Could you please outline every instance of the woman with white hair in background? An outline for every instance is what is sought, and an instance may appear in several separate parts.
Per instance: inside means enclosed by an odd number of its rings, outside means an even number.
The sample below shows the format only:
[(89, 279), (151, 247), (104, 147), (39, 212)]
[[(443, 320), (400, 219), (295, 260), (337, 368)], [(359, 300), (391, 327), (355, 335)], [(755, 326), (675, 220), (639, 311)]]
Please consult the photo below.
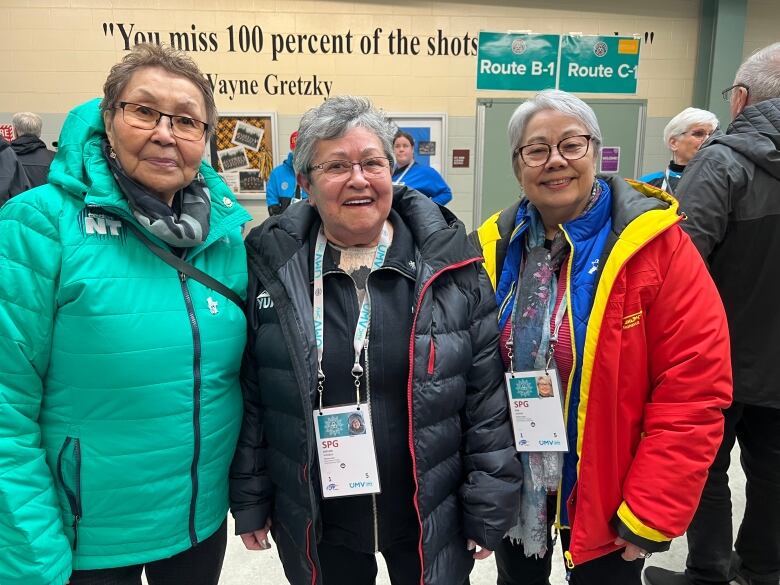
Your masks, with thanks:
[(685, 109), (670, 120), (664, 129), (663, 136), (664, 142), (673, 155), (668, 166), (665, 170), (647, 174), (643, 176), (639, 180), (661, 189), (669, 193), (674, 194), (686, 165), (693, 157), (702, 145), (715, 131), (719, 125), (717, 117), (710, 111), (690, 107)]

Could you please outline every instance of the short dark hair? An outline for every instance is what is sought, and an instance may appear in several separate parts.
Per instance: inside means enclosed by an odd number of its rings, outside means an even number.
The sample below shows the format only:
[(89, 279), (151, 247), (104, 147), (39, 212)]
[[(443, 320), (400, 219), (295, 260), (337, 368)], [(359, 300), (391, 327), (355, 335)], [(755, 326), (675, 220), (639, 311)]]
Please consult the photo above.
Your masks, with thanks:
[(174, 75), (186, 78), (199, 88), (203, 96), (206, 109), (209, 135), (214, 131), (217, 121), (217, 111), (213, 94), (212, 88), (195, 62), (190, 56), (167, 45), (159, 45), (147, 43), (137, 45), (115, 65), (111, 69), (103, 87), (104, 96), (100, 106), (103, 113), (116, 107), (119, 97), (134, 73), (139, 70), (148, 67), (159, 67)]
[(415, 141), (412, 135), (402, 130), (398, 130), (395, 135), (393, 139), (393, 144), (394, 146), (396, 140), (401, 137), (405, 138), (409, 141), (411, 146), (413, 147), (415, 145)]

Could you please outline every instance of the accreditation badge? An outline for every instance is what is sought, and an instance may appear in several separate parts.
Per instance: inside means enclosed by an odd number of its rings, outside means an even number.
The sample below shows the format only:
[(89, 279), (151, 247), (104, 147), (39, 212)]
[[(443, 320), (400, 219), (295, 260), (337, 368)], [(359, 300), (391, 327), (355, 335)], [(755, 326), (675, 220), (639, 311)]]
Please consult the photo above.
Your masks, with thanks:
[(510, 372), (505, 374), (505, 385), (510, 405), (516, 450), (526, 452), (553, 451), (568, 452), (568, 447), (563, 412), (563, 403), (558, 376), (555, 368), (538, 370)]
[(366, 403), (361, 403), (359, 408), (354, 404), (313, 410), (313, 416), (317, 445), (323, 498), (344, 497), (380, 493), (380, 487), (374, 440), (369, 408)]

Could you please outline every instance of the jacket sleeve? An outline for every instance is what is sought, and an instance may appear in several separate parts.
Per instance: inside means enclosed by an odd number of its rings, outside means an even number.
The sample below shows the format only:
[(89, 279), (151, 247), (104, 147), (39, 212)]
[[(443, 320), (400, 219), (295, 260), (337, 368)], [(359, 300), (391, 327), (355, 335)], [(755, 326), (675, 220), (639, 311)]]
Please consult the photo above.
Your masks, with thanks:
[(263, 421), (264, 411), (261, 401), (257, 367), (253, 358), (255, 354), (257, 330), (256, 307), (252, 300), (256, 297), (259, 283), (254, 279), (249, 286), (247, 309), (248, 334), (241, 372), (241, 380), (244, 408), (244, 413), (236, 450), (230, 471), (230, 489), (231, 511), (235, 520), (236, 534), (248, 533), (263, 528), (270, 513), (273, 496), (273, 487), (267, 472), (265, 462), (265, 447), (263, 437)]
[(651, 552), (668, 549), (669, 540), (684, 533), (696, 510), (708, 472), (723, 437), (723, 410), (731, 403), (732, 385), (729, 340), (726, 316), (716, 288), (702, 260), (687, 235), (673, 228), (668, 248), (671, 258), (656, 298), (646, 308), (646, 328), (651, 395), (644, 409), (642, 436), (623, 486), (623, 501), (612, 522), (621, 537)]
[(0, 582), (4, 585), (45, 585), (65, 583), (71, 574), (72, 560), (70, 545), (64, 533), (54, 480), (41, 445), (41, 432), (38, 421), (44, 390), (42, 380), (48, 367), (56, 305), (56, 292), (61, 260), (61, 248), (57, 225), (31, 203), (31, 198), (25, 195), (11, 201), (0, 210), (0, 544)]
[(279, 182), (279, 172), (278, 168), (273, 169), (266, 184), (266, 203), (267, 207), (275, 206), (279, 204), (280, 191)]
[(688, 216), (682, 227), (690, 236), (703, 258), (707, 260), (715, 247), (723, 240), (732, 206), (732, 193), (747, 183), (744, 167), (734, 163), (733, 158), (725, 156), (725, 146), (716, 144), (702, 149), (687, 166), (675, 194), (679, 201), (681, 210)]
[(488, 278), (480, 266), (478, 272), (479, 285), (472, 314), (471, 339), (473, 354), (472, 365), (468, 375), (466, 405), (462, 414), (464, 438), (463, 443), (463, 456), (466, 478), (460, 490), (460, 495), (464, 510), (464, 534), (489, 550), (495, 550), (508, 529), (516, 522), (522, 482), (522, 468), (516, 454), (509, 416), (508, 403), (503, 383), (503, 366), (499, 352), (495, 302)]
[(452, 200), (452, 193), (451, 189), (440, 174), (436, 170), (431, 168), (431, 199), (436, 203), (443, 206)]

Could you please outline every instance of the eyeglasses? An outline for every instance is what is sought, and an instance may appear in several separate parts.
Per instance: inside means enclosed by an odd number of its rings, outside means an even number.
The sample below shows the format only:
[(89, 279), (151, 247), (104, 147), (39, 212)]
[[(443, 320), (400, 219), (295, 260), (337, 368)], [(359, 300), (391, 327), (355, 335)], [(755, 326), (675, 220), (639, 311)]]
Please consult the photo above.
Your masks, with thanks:
[(122, 109), (124, 122), (132, 127), (145, 130), (153, 130), (159, 123), (162, 117), (168, 117), (170, 121), (172, 134), (178, 138), (189, 141), (196, 141), (201, 139), (208, 127), (207, 123), (189, 117), (164, 113), (150, 107), (129, 102), (120, 102), (116, 108)]
[(546, 164), (551, 155), (554, 146), (563, 158), (569, 161), (581, 159), (588, 153), (589, 147), (592, 137), (591, 135), (575, 135), (564, 139), (555, 145), (551, 145), (546, 143), (534, 143), (518, 147), (513, 152), (513, 159), (519, 155), (524, 163), (529, 167), (537, 167)]
[(708, 138), (712, 135), (713, 131), (709, 131), (698, 129), (697, 130), (681, 132), (681, 136), (687, 134), (698, 140), (704, 140)]
[(723, 90), (721, 95), (726, 102), (730, 102), (733, 92), (738, 88), (744, 88), (748, 97), (750, 92), (749, 88), (746, 84), (738, 83)]
[(329, 179), (343, 179), (350, 175), (353, 169), (356, 165), (360, 167), (364, 176), (368, 178), (376, 178), (384, 176), (390, 166), (390, 160), (386, 157), (370, 157), (360, 161), (336, 160), (327, 161), (311, 166), (309, 171), (320, 170)]

